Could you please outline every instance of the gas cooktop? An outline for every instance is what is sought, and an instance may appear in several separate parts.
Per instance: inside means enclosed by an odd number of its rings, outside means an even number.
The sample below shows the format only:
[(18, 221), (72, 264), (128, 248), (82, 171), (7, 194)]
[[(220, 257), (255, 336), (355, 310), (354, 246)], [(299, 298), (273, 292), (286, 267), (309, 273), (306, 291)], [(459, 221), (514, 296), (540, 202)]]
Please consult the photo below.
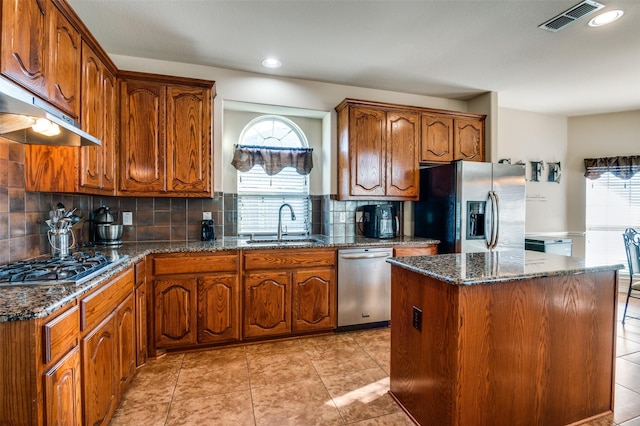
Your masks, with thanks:
[[(75, 283), (80, 284), (98, 275), (103, 268), (113, 264), (115, 261), (98, 252), (91, 254), (84, 252), (76, 252), (64, 257), (57, 257), (37, 258), (8, 264), (0, 267), (0, 286), (29, 285), (49, 285)], [(115, 262), (123, 261), (127, 256), (119, 257)]]

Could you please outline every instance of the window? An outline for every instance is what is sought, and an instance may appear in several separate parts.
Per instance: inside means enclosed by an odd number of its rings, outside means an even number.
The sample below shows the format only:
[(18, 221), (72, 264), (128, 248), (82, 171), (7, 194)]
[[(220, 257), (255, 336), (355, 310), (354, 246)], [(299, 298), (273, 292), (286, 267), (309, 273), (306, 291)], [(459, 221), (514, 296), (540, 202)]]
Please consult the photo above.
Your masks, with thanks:
[(587, 179), (586, 186), (586, 257), (623, 264), (627, 267), (627, 263), (622, 234), (626, 228), (630, 227), (638, 229), (640, 225), (640, 173), (636, 173), (630, 180), (624, 180), (609, 172), (605, 172), (598, 179), (592, 180)]
[[(295, 221), (291, 220), (291, 213), (288, 208), (283, 209), (282, 216), (283, 231), (290, 234), (303, 234), (310, 231), (310, 222), (309, 175), (299, 175), (293, 167), (287, 167), (277, 174), (269, 177), (261, 166), (255, 166), (247, 172), (237, 172), (238, 204), (238, 235), (260, 234), (264, 235), (277, 233), (279, 209), (283, 203), (288, 203), (293, 209), (296, 217)], [(247, 124), (240, 136), (238, 144), (243, 145), (288, 148), (308, 148), (308, 142), (302, 130), (292, 121), (280, 116), (267, 115), (256, 118)]]

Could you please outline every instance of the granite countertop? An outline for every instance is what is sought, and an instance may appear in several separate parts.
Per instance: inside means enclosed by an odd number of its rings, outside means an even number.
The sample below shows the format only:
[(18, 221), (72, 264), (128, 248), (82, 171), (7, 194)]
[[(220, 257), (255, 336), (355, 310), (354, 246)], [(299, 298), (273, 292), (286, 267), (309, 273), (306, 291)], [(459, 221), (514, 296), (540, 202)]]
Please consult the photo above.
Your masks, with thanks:
[(448, 254), (429, 256), (391, 258), (386, 261), (392, 264), (434, 278), (453, 285), (470, 285), (512, 281), (540, 277), (570, 275), (618, 270), (623, 268), (623, 264), (610, 264), (600, 261), (590, 261), (586, 259), (526, 250), (510, 251), (480, 253)]
[(161, 242), (125, 243), (118, 248), (102, 247), (84, 247), (76, 250), (88, 252), (101, 252), (108, 257), (119, 260), (103, 270), (98, 276), (79, 285), (73, 284), (60, 284), (37, 286), (8, 286), (0, 287), (0, 322), (37, 319), (43, 318), (69, 304), (82, 295), (87, 293), (135, 263), (149, 254), (172, 253), (193, 253), (235, 250), (302, 248), (335, 248), (406, 245), (424, 245), (439, 244), (438, 240), (415, 237), (408, 237), (389, 239), (376, 239), (361, 237), (335, 238), (318, 235), (312, 235), (318, 241), (292, 244), (270, 243), (247, 243), (247, 238), (228, 237), (210, 242)]

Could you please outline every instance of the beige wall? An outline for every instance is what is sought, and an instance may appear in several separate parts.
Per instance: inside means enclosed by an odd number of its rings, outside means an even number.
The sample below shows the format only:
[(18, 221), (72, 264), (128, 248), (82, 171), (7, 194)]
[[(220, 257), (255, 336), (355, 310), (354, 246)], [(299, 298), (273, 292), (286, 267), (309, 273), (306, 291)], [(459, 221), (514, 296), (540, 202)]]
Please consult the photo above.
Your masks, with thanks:
[[(542, 233), (555, 233), (567, 231), (567, 195), (569, 191), (569, 184), (564, 174), (567, 161), (567, 118), (562, 116), (543, 114), (504, 108), (498, 108), (498, 134), (496, 152), (492, 159), (495, 163), (501, 159), (510, 158), (512, 163), (523, 161), (526, 165), (526, 192), (527, 196), (525, 232), (529, 234)], [(548, 170), (547, 161), (556, 162), (561, 161), (562, 175), (559, 183), (547, 182)], [(530, 161), (545, 161), (545, 167), (539, 182), (531, 182), (531, 170)]]

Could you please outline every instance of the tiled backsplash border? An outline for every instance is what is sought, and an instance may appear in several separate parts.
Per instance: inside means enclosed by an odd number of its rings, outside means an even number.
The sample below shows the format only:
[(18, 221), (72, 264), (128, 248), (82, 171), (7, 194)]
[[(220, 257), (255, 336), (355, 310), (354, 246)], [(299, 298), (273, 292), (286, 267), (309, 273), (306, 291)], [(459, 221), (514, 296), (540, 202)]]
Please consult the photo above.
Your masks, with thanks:
[[(92, 211), (103, 205), (109, 206), (117, 222), (121, 222), (122, 212), (133, 211), (133, 225), (124, 227), (122, 240), (129, 242), (168, 241), (199, 241), (202, 216), (203, 212), (211, 212), (215, 223), (216, 236), (235, 236), (237, 232), (237, 194), (216, 192), (213, 198), (113, 197), (50, 193), (26, 192), (24, 176), (25, 151), (23, 145), (0, 138), (0, 264), (26, 259), (49, 253), (51, 249), (47, 239), (47, 227), (45, 223), (53, 206), (60, 202), (68, 209), (77, 208), (76, 213), (86, 219), (73, 227), (75, 236), (79, 243), (89, 242), (89, 217)], [(311, 201), (312, 233), (338, 237), (344, 237), (360, 234), (356, 220), (356, 209), (363, 205), (377, 203), (369, 201), (340, 201), (332, 199), (329, 195), (313, 195)]]

